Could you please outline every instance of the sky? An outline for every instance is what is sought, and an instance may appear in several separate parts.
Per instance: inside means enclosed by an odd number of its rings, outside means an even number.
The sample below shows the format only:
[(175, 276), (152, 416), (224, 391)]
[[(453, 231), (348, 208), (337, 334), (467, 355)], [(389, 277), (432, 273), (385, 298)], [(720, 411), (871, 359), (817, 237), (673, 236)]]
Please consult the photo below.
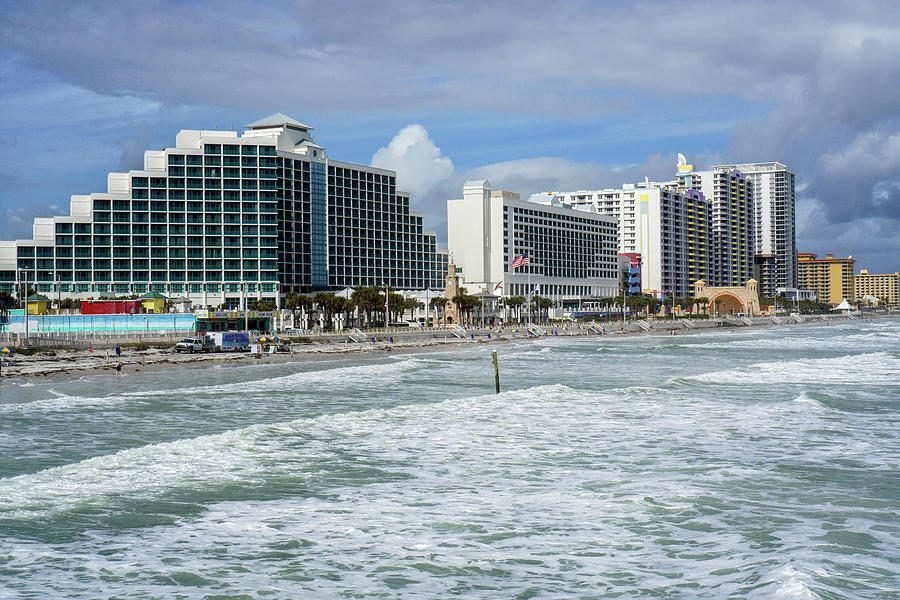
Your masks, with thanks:
[(446, 241), (446, 200), (459, 197), (466, 179), (482, 179), (527, 198), (531, 193), (621, 186), (631, 181), (672, 179), (679, 151), (697, 168), (737, 162), (781, 161), (797, 175), (797, 250), (855, 257), (857, 270), (900, 271), (900, 11), (894, 1), (660, 1), (354, 2), (148, 1), (138, 3), (0, 0), (0, 165), (0, 239), (30, 238), (33, 217), (68, 213), (70, 195), (105, 191), (107, 172), (141, 168), (144, 150), (172, 147), (179, 129), (241, 130), (245, 124), (279, 111), (314, 127), (313, 137), (333, 159), (396, 169), (399, 187), (411, 192), (413, 208), (425, 214), (425, 226)]

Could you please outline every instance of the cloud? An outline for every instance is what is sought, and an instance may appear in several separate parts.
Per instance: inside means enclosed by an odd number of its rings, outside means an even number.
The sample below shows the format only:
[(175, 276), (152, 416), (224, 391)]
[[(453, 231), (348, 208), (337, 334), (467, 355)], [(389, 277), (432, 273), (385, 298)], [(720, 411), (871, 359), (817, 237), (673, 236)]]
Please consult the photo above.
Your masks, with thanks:
[[(0, 20), (0, 52), (14, 53), (31, 69), (61, 83), (45, 91), (81, 90), (98, 109), (90, 122), (102, 130), (122, 127), (123, 118), (106, 121), (95, 116), (124, 112), (116, 102), (151, 107), (151, 115), (134, 123), (133, 140), (114, 140), (123, 167), (138, 160), (141, 143), (159, 145), (161, 128), (170, 140), (174, 118), (160, 116), (167, 110), (259, 115), (280, 111), (290, 114), (326, 115), (352, 129), (369, 116), (404, 115), (390, 127), (416, 120), (437, 133), (434, 120), (459, 121), (478, 157), (468, 163), (502, 187), (567, 189), (616, 185), (614, 164), (629, 162), (645, 168), (649, 177), (669, 178), (669, 170), (653, 166), (681, 148), (666, 145), (686, 140), (724, 162), (780, 160), (798, 175), (798, 198), (814, 207), (826, 227), (849, 232), (891, 226), (900, 214), (896, 137), (900, 131), (900, 16), (893, 1), (696, 1), (689, 5), (671, 0), (603, 3), (578, 0), (556, 2), (551, 10), (536, 0), (508, 3), (399, 1), (385, 6), (359, 0), (332, 4), (303, 0), (257, 7), (237, 0), (215, 2), (80, 3), (9, 3)], [(448, 197), (456, 197), (466, 174), (454, 170), (441, 180), (443, 153), (463, 161), (463, 152), (444, 143), (436, 155), (389, 145), (384, 152), (427, 213)], [(6, 73), (0, 63), (0, 110), (14, 130), (31, 97), (55, 118), (51, 105), (21, 72)], [(476, 124), (505, 119), (536, 122), (544, 127), (522, 127), (499, 142)], [(888, 237), (883, 251), (871, 261), (894, 271), (900, 250)], [(813, 245), (818, 229), (800, 229), (800, 246)], [(702, 135), (713, 121), (729, 134)], [(56, 143), (70, 154), (79, 144)], [(643, 178), (637, 171), (623, 176), (624, 181)], [(374, 144), (357, 156), (369, 157)]]
[(397, 171), (397, 188), (409, 192), (415, 196), (423, 195), (437, 182), (447, 178), (454, 172), (454, 166), (450, 159), (441, 155), (441, 150), (435, 145), (424, 126), (418, 124), (410, 124), (398, 132), (387, 146), (378, 149), (372, 157), (371, 166)]

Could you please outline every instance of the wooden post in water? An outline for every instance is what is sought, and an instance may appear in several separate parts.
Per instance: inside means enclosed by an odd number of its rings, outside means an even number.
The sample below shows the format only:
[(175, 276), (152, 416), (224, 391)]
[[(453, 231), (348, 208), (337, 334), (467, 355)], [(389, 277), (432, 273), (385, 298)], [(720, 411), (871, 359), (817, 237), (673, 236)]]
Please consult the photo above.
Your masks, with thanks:
[(500, 394), (500, 381), (499, 376), (498, 361), (497, 352), (495, 349), (492, 353), (494, 371), (495, 383), (495, 393)]

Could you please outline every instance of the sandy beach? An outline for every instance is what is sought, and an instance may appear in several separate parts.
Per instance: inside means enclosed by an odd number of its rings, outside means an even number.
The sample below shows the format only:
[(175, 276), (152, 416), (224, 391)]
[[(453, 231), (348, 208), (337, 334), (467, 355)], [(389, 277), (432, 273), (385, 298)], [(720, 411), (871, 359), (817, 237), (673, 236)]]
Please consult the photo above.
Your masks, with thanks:
[[(123, 346), (118, 358), (113, 350), (108, 348), (89, 350), (43, 350), (31, 355), (17, 354), (3, 356), (2, 380), (11, 380), (24, 378), (69, 379), (92, 373), (106, 371), (113, 375), (117, 361), (122, 365), (121, 373), (180, 368), (202, 368), (214, 362), (218, 364), (261, 364), (328, 359), (332, 360), (342, 355), (356, 356), (370, 354), (374, 356), (390, 352), (406, 353), (431, 351), (474, 343), (503, 343), (545, 337), (539, 334), (529, 334), (524, 329), (519, 333), (506, 333), (502, 335), (484, 330), (472, 332), (473, 338), (442, 337), (424, 332), (404, 332), (396, 334), (393, 342), (382, 334), (375, 334), (376, 342), (354, 342), (332, 336), (313, 339), (312, 343), (290, 345), (290, 352), (253, 354), (249, 352), (232, 352), (192, 354), (175, 352), (172, 346), (135, 348)], [(659, 335), (674, 333), (685, 335), (710, 330), (709, 325), (696, 329), (659, 326), (649, 332), (631, 327), (624, 331), (614, 327), (608, 327), (607, 333), (601, 334), (594, 330), (551, 328), (546, 329), (548, 336)], [(762, 319), (752, 327), (797, 326), (794, 322), (778, 324), (769, 319)], [(801, 326), (817, 325), (845, 318), (840, 316), (831, 316), (822, 320), (810, 320)]]

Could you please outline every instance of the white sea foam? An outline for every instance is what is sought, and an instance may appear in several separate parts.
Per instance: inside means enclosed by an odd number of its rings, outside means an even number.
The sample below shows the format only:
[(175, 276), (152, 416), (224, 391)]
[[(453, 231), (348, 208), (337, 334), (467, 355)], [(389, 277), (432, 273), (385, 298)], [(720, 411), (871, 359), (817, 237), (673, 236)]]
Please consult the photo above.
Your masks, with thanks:
[(710, 372), (686, 377), (681, 379), (706, 383), (729, 384), (847, 384), (858, 385), (862, 382), (868, 384), (894, 385), (900, 378), (900, 358), (886, 352), (877, 352), (829, 358), (807, 358), (790, 361), (763, 362), (728, 370)]
[[(123, 450), (112, 455), (100, 456), (72, 464), (0, 480), (0, 518), (24, 519), (72, 510), (83, 504), (103, 504), (103, 499), (143, 499), (155, 497), (180, 488), (197, 488), (246, 484), (286, 469), (302, 472), (304, 466), (332, 453), (328, 443), (316, 439), (332, 435), (340, 446), (345, 438), (370, 438), (376, 431), (379, 438), (398, 429), (405, 430), (404, 420), (412, 418), (427, 419), (452, 418), (458, 410), (472, 411), (475, 404), (489, 412), (501, 406), (532, 407), (543, 398), (556, 398), (570, 390), (562, 386), (544, 386), (525, 390), (518, 390), (495, 396), (479, 396), (445, 401), (437, 405), (412, 405), (317, 417), (273, 424), (261, 424), (217, 434)], [(390, 443), (403, 442), (402, 436)]]

